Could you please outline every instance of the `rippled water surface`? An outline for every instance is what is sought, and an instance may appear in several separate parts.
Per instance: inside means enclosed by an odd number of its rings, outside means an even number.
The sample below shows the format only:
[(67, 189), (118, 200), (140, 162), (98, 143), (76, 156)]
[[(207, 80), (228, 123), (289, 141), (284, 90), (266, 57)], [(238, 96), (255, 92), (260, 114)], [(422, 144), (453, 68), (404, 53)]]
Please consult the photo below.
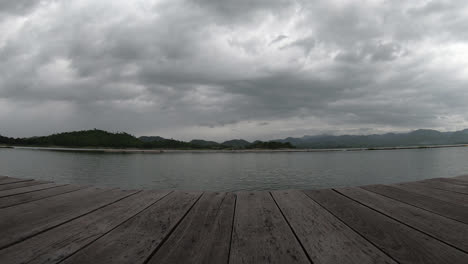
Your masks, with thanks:
[(468, 148), (441, 148), (432, 149), (333, 152), (296, 153), (175, 153), (149, 154), (133, 153), (129, 154), (109, 153), (72, 152), (18, 149), (0, 149), (0, 175), (23, 178), (50, 180), (60, 183), (89, 184), (99, 186), (113, 186), (127, 189), (132, 188), (232, 191), (241, 190), (290, 189), (309, 189), (411, 181), (439, 177), (450, 177), (468, 173)]

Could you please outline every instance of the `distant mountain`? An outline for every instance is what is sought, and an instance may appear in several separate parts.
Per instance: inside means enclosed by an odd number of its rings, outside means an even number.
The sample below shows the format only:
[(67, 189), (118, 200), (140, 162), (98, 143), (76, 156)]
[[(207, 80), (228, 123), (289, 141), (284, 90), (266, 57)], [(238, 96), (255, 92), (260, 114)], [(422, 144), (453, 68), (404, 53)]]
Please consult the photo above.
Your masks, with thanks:
[(287, 149), (296, 148), (289, 142), (285, 142), (267, 141), (268, 142), (259, 141), (257, 140), (247, 146), (246, 147), (246, 148), (251, 149)]
[(294, 138), (290, 137), (272, 141), (281, 142), (288, 142), (299, 148), (360, 148), (383, 147), (421, 146), (434, 145), (468, 144), (468, 129), (454, 132), (441, 132), (434, 130), (420, 129), (407, 133), (390, 133), (378, 135), (346, 135), (336, 136), (328, 135), (306, 136), (299, 138)]
[(216, 148), (221, 148), (222, 146), (222, 145), (218, 143), (213, 141), (209, 141), (197, 139), (194, 139), (189, 142), (190, 144), (201, 147)]
[(162, 141), (166, 140), (165, 138), (158, 136), (142, 136), (138, 138), (140, 140), (144, 142), (151, 142), (158, 141)]
[(188, 142), (171, 139), (167, 139), (157, 136), (148, 136), (137, 138), (127, 133), (122, 132), (114, 133), (96, 129), (92, 130), (68, 132), (39, 137), (21, 138), (11, 138), (0, 135), (0, 145), (15, 146), (52, 146), (75, 147), (134, 148), (157, 149), (257, 149), (302, 148), (326, 149), (327, 148), (361, 148), (418, 146), (439, 145), (468, 144), (468, 129), (452, 132), (441, 132), (434, 130), (423, 129), (417, 130), (407, 133), (390, 133), (378, 135), (346, 135), (336, 136), (328, 135), (306, 136), (298, 138), (288, 137), (288, 138), (269, 141), (256, 141), (252, 143), (241, 139), (236, 139), (227, 141), (220, 143), (212, 141), (197, 139)]
[(239, 148), (244, 148), (251, 144), (251, 143), (245, 140), (241, 139), (232, 139), (234, 140), (229, 140), (222, 143), (222, 145), (230, 147)]

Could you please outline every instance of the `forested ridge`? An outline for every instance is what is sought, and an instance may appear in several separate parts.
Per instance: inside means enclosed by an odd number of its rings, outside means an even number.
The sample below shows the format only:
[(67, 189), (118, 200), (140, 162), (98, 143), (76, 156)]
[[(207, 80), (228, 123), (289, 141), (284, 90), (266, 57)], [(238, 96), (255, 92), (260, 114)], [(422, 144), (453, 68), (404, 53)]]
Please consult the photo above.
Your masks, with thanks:
[(25, 138), (13, 138), (0, 135), (0, 145), (13, 146), (52, 146), (75, 147), (112, 148), (169, 149), (275, 149), (298, 148), (321, 149), (344, 148), (369, 148), (392, 147), (419, 146), (445, 145), (468, 144), (468, 129), (451, 132), (441, 132), (434, 130), (421, 129), (406, 133), (394, 133), (367, 135), (343, 135), (339, 136), (329, 135), (304, 136), (299, 138), (287, 137), (289, 138), (266, 141), (257, 141), (251, 142), (241, 139), (236, 139), (230, 140), (220, 143), (213, 141), (198, 139), (194, 139), (188, 142), (174, 139), (169, 139), (158, 136), (148, 136), (136, 137), (124, 132), (111, 132), (96, 129), (61, 133), (46, 136)]
[(59, 133), (47, 136), (24, 138), (13, 138), (0, 136), (0, 144), (10, 146), (49, 146), (72, 147), (114, 148), (131, 148), (154, 149), (243, 149), (260, 148), (267, 149), (294, 148), (290, 143), (268, 142), (257, 141), (253, 143), (243, 140), (233, 140), (222, 143), (218, 143), (213, 141), (195, 140), (188, 142), (172, 139), (168, 139), (160, 137), (142, 137), (138, 138), (125, 132), (118, 132), (114, 133), (96, 129), (90, 130)]

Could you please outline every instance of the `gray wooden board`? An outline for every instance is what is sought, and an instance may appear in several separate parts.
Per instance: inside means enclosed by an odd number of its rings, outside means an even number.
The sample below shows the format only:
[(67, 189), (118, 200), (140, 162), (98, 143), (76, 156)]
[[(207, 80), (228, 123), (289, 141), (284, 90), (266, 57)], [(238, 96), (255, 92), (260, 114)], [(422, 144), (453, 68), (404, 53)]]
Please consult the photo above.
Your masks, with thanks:
[(126, 263), (139, 264), (145, 262), (174, 228), (200, 196), (200, 192), (173, 192), (149, 208), (92, 243), (92, 244), (81, 250), (64, 261), (64, 263)]
[(460, 179), (446, 178), (433, 178), (435, 179), (430, 179), (430, 181), (440, 182), (445, 182), (455, 184), (457, 185), (468, 186), (468, 181)]
[(449, 182), (438, 180), (425, 180), (423, 181), (419, 181), (420, 184), (423, 184), (431, 188), (441, 189), (466, 194), (468, 194), (468, 186), (461, 185), (455, 184)]
[(317, 264), (326, 263), (355, 263), (359, 264), (372, 263), (396, 263), (379, 249), (366, 240), (343, 223), (302, 192), (298, 191), (274, 191), (272, 193), (275, 200), (304, 247), (313, 262)]
[(25, 193), (11, 196), (5, 197), (0, 198), (0, 208), (4, 208), (17, 205), (42, 199), (58, 195), (86, 188), (85, 186), (64, 185), (59, 187), (40, 190), (38, 191)]
[(106, 206), (86, 215), (64, 224), (0, 251), (0, 263), (4, 264), (23, 263), (57, 263), (74, 253), (105, 234), (153, 204), (169, 193), (169, 191), (143, 191), (125, 198), (115, 203)]
[(0, 191), (0, 198), (3, 197), (21, 194), (24, 193), (32, 192), (40, 190), (52, 188), (62, 186), (66, 184), (45, 183), (45, 184), (36, 185), (23, 187), (12, 189), (8, 190)]
[(464, 206), (468, 206), (468, 195), (453, 192), (445, 190), (430, 188), (424, 185), (417, 182), (409, 183), (394, 184), (390, 186), (402, 189), (407, 191), (416, 193), (437, 199), (455, 204)]
[(32, 181), (32, 179), (22, 179), (7, 177), (9, 178), (0, 179), (0, 185), (8, 184), (12, 183), (28, 181)]
[(439, 241), (427, 235), (409, 227), (350, 199), (332, 190), (305, 191), (306, 194), (319, 203), (352, 228), (400, 263), (422, 263), (427, 264), (431, 263), (440, 264), (444, 263), (451, 264), (461, 263), (465, 264), (468, 258), (467, 254), (461, 251)]
[(94, 188), (88, 188), (48, 198), (11, 207), (0, 209), (0, 234), (0, 248), (7, 246), (25, 239), (36, 234), (85, 214), (123, 198), (135, 192), (133, 191), (107, 190)]
[(45, 184), (51, 182), (41, 181), (21, 181), (23, 182), (18, 182), (6, 184), (0, 185), (0, 191), (8, 190), (13, 189), (30, 186)]
[(169, 237), (156, 252), (148, 263), (160, 264), (165, 263), (213, 263), (215, 264), (228, 262), (235, 202), (235, 195), (232, 193), (205, 193), (190, 211)]
[(236, 208), (230, 258), (229, 263), (233, 264), (242, 263), (310, 263), (300, 244), (269, 193), (267, 192), (239, 192), (237, 195)]
[(368, 186), (362, 186), (361, 188), (380, 194), (405, 203), (427, 210), (452, 219), (460, 221), (468, 225), (468, 211), (465, 206), (462, 206), (426, 196), (389, 186), (383, 185), (370, 185)]
[(466, 175), (460, 175), (452, 178), (466, 181), (468, 181), (468, 174), (464, 174)]
[(373, 209), (391, 217), (414, 228), (432, 236), (444, 242), (460, 249), (468, 253), (468, 225), (430, 212), (392, 199), (360, 188), (341, 188), (336, 190), (342, 194), (367, 206)]

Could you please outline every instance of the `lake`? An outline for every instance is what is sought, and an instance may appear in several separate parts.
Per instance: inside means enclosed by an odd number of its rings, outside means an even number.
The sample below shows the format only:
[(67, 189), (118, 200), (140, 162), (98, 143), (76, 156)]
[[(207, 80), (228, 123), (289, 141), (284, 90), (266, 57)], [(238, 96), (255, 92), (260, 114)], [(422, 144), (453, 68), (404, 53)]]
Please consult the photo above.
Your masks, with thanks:
[(0, 149), (0, 175), (22, 178), (30, 178), (57, 182), (106, 187), (158, 189), (200, 190), (219, 191), (295, 189), (311, 189), (413, 181), (438, 177), (451, 177), (468, 173), (468, 147), (453, 148), (362, 151), (316, 152), (239, 153), (164, 153), (160, 154), (126, 153), (72, 152), (20, 149)]

